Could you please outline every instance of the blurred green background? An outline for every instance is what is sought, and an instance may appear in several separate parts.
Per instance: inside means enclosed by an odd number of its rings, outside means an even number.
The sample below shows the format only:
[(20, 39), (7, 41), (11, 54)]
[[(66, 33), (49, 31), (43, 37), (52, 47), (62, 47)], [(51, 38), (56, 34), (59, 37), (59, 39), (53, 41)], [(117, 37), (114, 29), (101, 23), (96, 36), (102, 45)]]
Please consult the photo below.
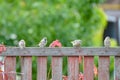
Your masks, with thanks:
[[(98, 7), (100, 3), (104, 3), (104, 0), (51, 0), (4, 0), (0, 0), (0, 40), (1, 44), (2, 42), (7, 46), (18, 46), (18, 41), (22, 39), (26, 40), (26, 45), (27, 47), (31, 47), (38, 46), (39, 41), (45, 36), (48, 38), (48, 42), (47, 47), (54, 39), (59, 39), (64, 47), (70, 47), (72, 46), (70, 42), (73, 40), (77, 39), (81, 39), (83, 43), (82, 42), (82, 46), (102, 46), (102, 42), (103, 30), (104, 30), (107, 23), (107, 18), (105, 14), (102, 9)], [(33, 80), (37, 79), (36, 78), (36, 57), (33, 57)], [(63, 74), (67, 76), (67, 60), (65, 56), (63, 64), (64, 69)], [(48, 76), (51, 77), (50, 62), (50, 56), (48, 59)], [(95, 57), (96, 61), (95, 63), (98, 67), (98, 61)], [(19, 71), (20, 64), (17, 65)], [(113, 68), (111, 69), (112, 71), (110, 72), (113, 72)]]
[(94, 44), (98, 44), (93, 41), (93, 40), (96, 36), (96, 34), (102, 33), (103, 28), (104, 29), (106, 22), (106, 17), (104, 13), (97, 5), (103, 1), (101, 0), (81, 0), (83, 1), (75, 0), (51, 0), (53, 1), (47, 0), (33, 0), (35, 1), (27, 0), (2, 0), (0, 2), (0, 42), (4, 42), (6, 45), (11, 46), (16, 46), (18, 41), (23, 38), (26, 42), (28, 47), (29, 46), (37, 46), (37, 45), (42, 37), (46, 36), (48, 39), (48, 44), (52, 41), (56, 39), (58, 39), (62, 42), (63, 46), (71, 46), (70, 41), (74, 40), (75, 39), (82, 39), (83, 41), (83, 45), (86, 46), (94, 46)]

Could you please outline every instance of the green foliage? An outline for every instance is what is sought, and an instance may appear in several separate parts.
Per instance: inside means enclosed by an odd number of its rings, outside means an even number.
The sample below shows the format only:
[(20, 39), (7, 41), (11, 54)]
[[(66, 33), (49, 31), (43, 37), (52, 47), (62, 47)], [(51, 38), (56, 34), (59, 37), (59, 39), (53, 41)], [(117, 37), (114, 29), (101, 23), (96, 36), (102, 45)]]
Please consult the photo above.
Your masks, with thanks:
[(22, 0), (19, 1), (15, 0), (8, 0), (6, 1), (1, 1), (0, 6), (0, 19), (1, 17), (0, 28), (1, 32), (0, 33), (0, 42), (4, 42), (7, 45), (11, 45), (9, 46), (16, 45), (17, 45), (17, 42), (21, 39), (25, 39), (27, 43), (27, 46), (37, 46), (38, 43), (42, 37), (47, 36), (49, 41), (48, 43), (49, 43), (53, 40), (58, 39), (62, 42), (64, 46), (71, 46), (70, 41), (76, 39), (82, 39), (83, 41), (83, 45), (94, 45), (93, 41), (91, 37), (93, 37), (96, 31), (95, 32), (96, 28), (98, 31), (99, 29), (104, 27), (105, 25), (105, 17), (103, 11), (95, 5), (102, 1), (103, 0), (93, 0), (95, 1), (89, 0), (80, 1), (78, 0), (55, 0), (51, 2), (50, 0), (43, 0), (39, 1), (37, 0), (33, 1), (27, 0), (26, 1)]
[[(71, 46), (70, 40), (71, 41), (75, 39), (82, 39), (83, 43), (82, 45), (86, 46), (101, 45), (96, 43), (103, 43), (101, 42), (97, 42), (99, 38), (101, 40), (97, 35), (101, 34), (106, 23), (106, 17), (103, 11), (97, 6), (98, 4), (103, 2), (103, 0), (51, 0), (25, 0), (1, 0), (0, 3), (0, 31), (1, 29), (0, 36), (0, 42), (4, 42), (5, 45), (10, 46), (17, 46), (18, 42), (20, 39), (24, 39), (26, 42), (28, 47), (29, 46), (37, 46), (37, 45), (42, 37), (46, 36), (48, 39), (48, 46), (53, 40), (58, 39), (62, 42), (63, 46)], [(33, 80), (35, 80), (36, 76), (36, 58), (33, 58), (34, 65), (33, 66), (33, 72), (34, 72), (33, 76)], [(67, 66), (63, 65), (64, 69), (65, 69), (63, 73), (63, 74), (67, 74), (66, 73)], [(50, 65), (50, 57), (48, 60), (48, 68)], [(64, 61), (66, 61), (66, 58), (64, 58)], [(66, 64), (68, 63), (64, 62), (62, 63)], [(99, 33), (96, 32), (99, 31)]]

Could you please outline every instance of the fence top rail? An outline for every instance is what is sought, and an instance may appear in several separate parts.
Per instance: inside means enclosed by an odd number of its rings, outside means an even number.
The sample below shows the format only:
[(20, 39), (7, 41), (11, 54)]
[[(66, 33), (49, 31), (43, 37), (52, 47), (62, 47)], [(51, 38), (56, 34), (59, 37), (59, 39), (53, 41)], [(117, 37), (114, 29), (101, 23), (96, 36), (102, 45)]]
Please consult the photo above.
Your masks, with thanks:
[(70, 47), (54, 48), (44, 47), (46, 48), (32, 47), (27, 47), (23, 49), (21, 49), (18, 47), (7, 47), (7, 50), (6, 51), (1, 53), (0, 55), (3, 56), (81, 56), (79, 55), (84, 56), (120, 56), (120, 50), (119, 46), (118, 48), (108, 48), (102, 47), (98, 48), (88, 47), (76, 48)]

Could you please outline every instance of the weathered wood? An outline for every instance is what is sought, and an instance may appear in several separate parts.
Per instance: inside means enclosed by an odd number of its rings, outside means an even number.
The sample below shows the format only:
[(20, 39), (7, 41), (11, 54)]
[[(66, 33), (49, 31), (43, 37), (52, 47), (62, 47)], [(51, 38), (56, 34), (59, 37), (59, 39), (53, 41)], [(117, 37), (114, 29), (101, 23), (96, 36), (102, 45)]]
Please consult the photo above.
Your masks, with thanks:
[(52, 57), (52, 80), (62, 80), (62, 57)]
[(16, 57), (7, 56), (5, 59), (4, 67), (4, 71), (6, 75), (5, 78), (8, 78), (8, 80), (16, 80)]
[(84, 56), (94, 56), (92, 55), (96, 56), (94, 55), (101, 56), (120, 56), (120, 48), (103, 48), (105, 47), (101, 48), (70, 48), (66, 47), (60, 48), (44, 48), (32, 47), (28, 47), (24, 49), (20, 50), (22, 49), (15, 47), (15, 48), (11, 47), (12, 48), (7, 48), (7, 51), (2, 53), (1, 55), (4, 56), (81, 56), (79, 55)]
[(92, 56), (84, 56), (84, 80), (94, 80), (94, 57)]
[[(21, 58), (22, 64), (21, 63), (22, 71), (22, 80), (32, 80), (32, 61), (31, 56), (38, 56), (38, 62), (37, 60), (38, 67), (37, 65), (38, 70), (37, 77), (38, 75), (37, 80), (47, 80), (46, 76), (47, 74), (47, 56), (53, 56), (52, 59), (52, 80), (62, 80), (62, 56), (69, 56), (68, 59), (68, 80), (78, 80), (79, 68), (79, 63), (78, 56), (85, 56), (84, 59), (84, 80), (93, 80), (94, 78), (94, 74), (93, 70), (94, 66), (93, 56), (100, 56), (99, 59), (99, 71), (98, 76), (99, 80), (109, 80), (109, 57), (107, 56), (116, 56), (115, 59), (115, 80), (120, 80), (120, 48), (67, 48), (69, 47), (61, 48), (41, 48), (35, 47), (37, 48), (32, 47), (28, 47), (23, 49), (16, 47), (15, 48), (11, 47), (12, 48), (7, 48), (7, 51), (0, 54), (8, 57), (5, 60), (5, 73), (7, 73), (7, 78), (8, 76), (9, 80), (16, 80), (16, 74), (10, 72), (16, 72), (16, 56), (24, 56)], [(0, 74), (0, 78), (2, 77)], [(1, 78), (0, 80), (2, 80)], [(43, 57), (44, 56), (46, 57)]]
[(115, 74), (114, 78), (116, 79), (113, 80), (120, 80), (120, 57), (115, 56)]
[(22, 71), (20, 72), (24, 73), (22, 75), (22, 80), (32, 80), (32, 57), (21, 57), (21, 69)]
[(110, 61), (109, 57), (105, 56), (106, 57), (103, 56), (101, 57), (99, 57), (99, 62), (98, 75), (98, 79), (101, 80), (109, 80), (109, 71)]
[(78, 80), (79, 76), (79, 56), (75, 56), (71, 57), (68, 57), (68, 80)]
[(47, 57), (38, 57), (37, 60), (37, 80), (47, 80)]

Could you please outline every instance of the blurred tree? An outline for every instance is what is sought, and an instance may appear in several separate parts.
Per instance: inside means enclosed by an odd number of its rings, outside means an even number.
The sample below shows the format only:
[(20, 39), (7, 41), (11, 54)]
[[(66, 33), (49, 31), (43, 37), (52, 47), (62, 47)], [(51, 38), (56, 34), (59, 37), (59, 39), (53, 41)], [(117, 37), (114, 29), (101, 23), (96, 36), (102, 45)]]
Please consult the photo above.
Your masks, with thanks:
[[(59, 39), (63, 45), (64, 46), (72, 46), (70, 42), (71, 41), (75, 39), (82, 39), (83, 43), (82, 45), (87, 46), (91, 46), (97, 43), (98, 36), (102, 31), (105, 26), (106, 22), (106, 17), (103, 11), (98, 6), (98, 4), (103, 2), (103, 0), (51, 0), (33, 0), (35, 1), (29, 0), (0, 0), (0, 31), (1, 29), (0, 36), (0, 42), (4, 42), (7, 46), (17, 46), (17, 44), (20, 39), (24, 39), (26, 42), (28, 47), (29, 46), (37, 46), (41, 38), (45, 36), (48, 37), (48, 43), (47, 47), (53, 40), (58, 39)], [(33, 77), (34, 79), (32, 80), (35, 80), (36, 76), (36, 71), (35, 69), (36, 65), (37, 64), (33, 65), (33, 72), (34, 72)], [(34, 64), (35, 62), (35, 58), (33, 58)]]
[(1, 30), (0, 35), (0, 42), (4, 42), (7, 45), (11, 45), (9, 46), (16, 45), (17, 45), (17, 42), (21, 39), (25, 39), (27, 43), (27, 46), (36, 46), (42, 37), (47, 36), (45, 37), (48, 37), (49, 44), (52, 40), (57, 39), (59, 39), (63, 44), (65, 46), (71, 46), (70, 41), (76, 39), (82, 39), (83, 41), (83, 45), (94, 45), (93, 41), (92, 39), (97, 30), (98, 30), (104, 27), (105, 26), (106, 18), (102, 10), (99, 8), (97, 6), (98, 3), (102, 2), (102, 0), (81, 0), (83, 1), (75, 0), (52, 0), (54, 1), (46, 0), (40, 0), (42, 1), (36, 0), (32, 1), (28, 0), (19, 0), (21, 1), (13, 0), (9, 0), (5, 1), (1, 1), (0, 6), (0, 30)]

